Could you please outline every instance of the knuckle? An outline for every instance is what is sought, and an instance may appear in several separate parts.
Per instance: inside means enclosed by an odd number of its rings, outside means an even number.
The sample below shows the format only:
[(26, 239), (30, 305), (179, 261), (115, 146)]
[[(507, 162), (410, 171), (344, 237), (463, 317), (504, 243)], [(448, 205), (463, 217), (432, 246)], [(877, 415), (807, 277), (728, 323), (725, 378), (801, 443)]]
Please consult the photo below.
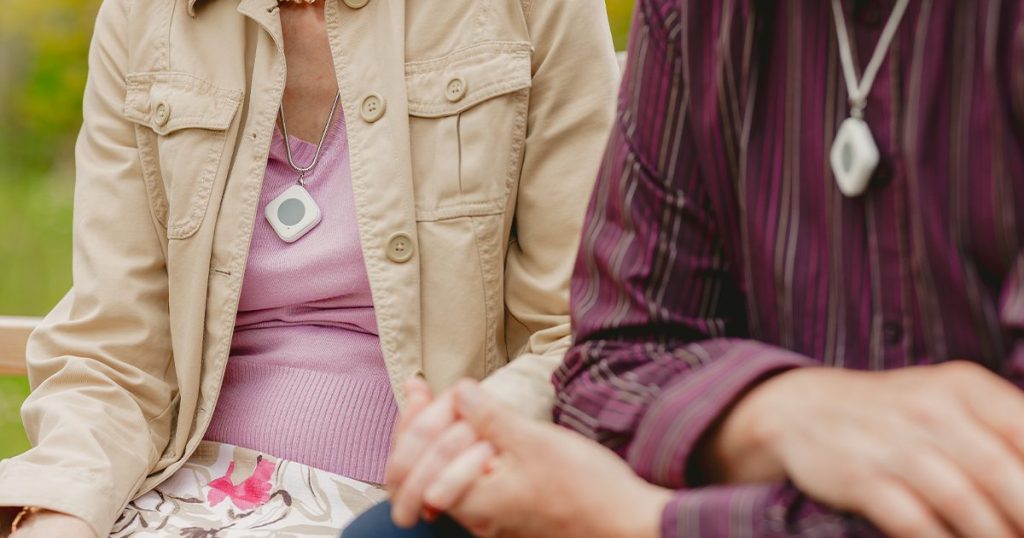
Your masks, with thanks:
[(987, 449), (983, 447), (979, 447), (977, 456), (973, 459), (973, 466), (972, 473), (981, 483), (988, 484), (998, 487), (1002, 479), (1006, 474), (1006, 469), (1012, 469), (1016, 463), (1001, 450)]
[(915, 538), (929, 535), (930, 531), (933, 527), (925, 516), (917, 514), (894, 514), (891, 525), (892, 533), (896, 538)]
[(943, 374), (944, 378), (957, 385), (970, 385), (978, 382), (986, 378), (989, 372), (979, 364), (970, 361), (960, 360), (955, 360), (942, 363), (939, 367), (939, 371)]
[[(855, 485), (872, 483), (873, 475), (864, 465), (846, 463), (842, 465), (837, 465), (834, 469), (837, 484), (848, 484)], [(855, 487), (847, 490), (847, 494), (854, 498), (861, 497), (861, 500), (866, 500), (863, 496), (867, 493), (866, 488), (859, 487)]]
[(972, 497), (969, 490), (961, 485), (946, 488), (939, 492), (934, 494), (933, 503), (936, 509), (950, 519), (957, 520), (970, 515), (973, 511), (973, 503), (966, 501)]
[(448, 429), (438, 440), (435, 445), (434, 450), (437, 456), (446, 459), (450, 459), (463, 451), (474, 439), (474, 431), (467, 425), (460, 423)]
[(927, 427), (942, 426), (946, 423), (948, 414), (946, 408), (948, 404), (948, 397), (944, 397), (930, 387), (922, 387), (907, 396), (903, 401), (903, 407), (908, 419), (919, 425)]
[(861, 513), (887, 535), (896, 538), (915, 538), (923, 536), (933, 536), (938, 525), (925, 506), (907, 496), (903, 489), (889, 482), (880, 482), (869, 488), (862, 488), (861, 494), (857, 496), (857, 505), (853, 511)]
[(425, 417), (421, 417), (420, 419), (414, 421), (410, 424), (406, 433), (408, 437), (418, 441), (421, 440), (426, 440), (434, 437), (438, 429), (437, 425), (431, 420)]
[(442, 456), (451, 456), (459, 452), (462, 448), (464, 444), (462, 436), (458, 434), (454, 433), (450, 435), (446, 435), (439, 440), (436, 446), (436, 452)]

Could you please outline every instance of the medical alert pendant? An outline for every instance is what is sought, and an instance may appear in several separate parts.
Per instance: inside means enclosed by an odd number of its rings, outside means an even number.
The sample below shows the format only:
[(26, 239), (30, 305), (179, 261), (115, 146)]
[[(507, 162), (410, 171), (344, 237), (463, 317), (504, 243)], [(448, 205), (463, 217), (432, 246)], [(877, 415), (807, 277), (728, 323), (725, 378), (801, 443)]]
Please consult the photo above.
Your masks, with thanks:
[(830, 157), (830, 163), (839, 189), (846, 197), (855, 197), (860, 195), (865, 191), (874, 172), (878, 165), (880, 156), (878, 148), (865, 121), (856, 117), (849, 117), (842, 123), (831, 148)]
[(320, 223), (322, 215), (320, 209), (309, 193), (302, 185), (297, 184), (290, 187), (266, 206), (265, 211), (265, 217), (279, 237), (287, 243), (293, 243), (302, 237)]

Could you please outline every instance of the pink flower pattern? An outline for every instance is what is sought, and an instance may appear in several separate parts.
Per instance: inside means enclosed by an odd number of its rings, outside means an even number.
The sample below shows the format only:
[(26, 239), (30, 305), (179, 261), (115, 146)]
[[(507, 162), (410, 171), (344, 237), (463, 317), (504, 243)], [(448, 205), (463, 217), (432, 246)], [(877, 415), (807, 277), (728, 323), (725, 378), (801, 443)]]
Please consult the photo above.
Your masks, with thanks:
[(258, 456), (256, 466), (252, 474), (238, 485), (234, 484), (230, 479), (236, 465), (234, 460), (230, 461), (226, 474), (211, 481), (208, 485), (210, 489), (207, 495), (207, 499), (211, 507), (215, 507), (226, 498), (230, 498), (235, 507), (241, 510), (249, 510), (263, 505), (269, 500), (271, 487), (270, 479), (276, 467), (275, 463)]

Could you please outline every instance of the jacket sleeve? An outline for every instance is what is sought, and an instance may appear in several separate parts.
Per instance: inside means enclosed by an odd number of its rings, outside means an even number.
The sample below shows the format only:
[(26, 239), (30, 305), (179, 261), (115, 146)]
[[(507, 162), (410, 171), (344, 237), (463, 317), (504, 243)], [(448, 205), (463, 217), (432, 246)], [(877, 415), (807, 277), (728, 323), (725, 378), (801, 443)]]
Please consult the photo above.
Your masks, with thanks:
[(31, 394), (22, 409), (22, 417), (33, 448), (19, 456), (0, 462), (0, 506), (37, 506), (74, 515), (89, 523), (98, 536), (106, 536), (118, 515), (157, 460), (167, 441), (176, 387), (171, 356), (167, 281), (162, 234), (151, 215), (132, 126), (123, 118), (130, 0), (106, 0), (100, 8), (89, 58), (89, 74), (83, 104), (84, 121), (76, 148), (76, 180), (73, 253), (73, 288), (31, 337), (27, 352)]
[(702, 176), (693, 128), (701, 119), (691, 115), (682, 40), (687, 33), (677, 0), (640, 0), (635, 18), (619, 110), (588, 212), (572, 288), (572, 315), (577, 340), (555, 377), (557, 392), (555, 420), (613, 449), (646, 481), (678, 491), (663, 513), (663, 536), (867, 536), (873, 532), (867, 523), (810, 500), (790, 484), (708, 487), (693, 456), (699, 441), (747, 390), (772, 375), (818, 362), (813, 359), (748, 338), (744, 294), (726, 258), (708, 184)]
[(532, 64), (533, 74), (524, 157), (515, 210), (513, 238), (508, 248), (505, 276), (506, 336), (509, 356), (515, 359), (485, 381), (483, 386), (529, 415), (550, 420), (554, 392), (550, 379), (571, 343), (568, 305), (569, 283), (586, 206), (614, 114), (614, 97), (620, 79), (604, 2), (598, 0), (536, 0), (523, 2), (534, 50)]

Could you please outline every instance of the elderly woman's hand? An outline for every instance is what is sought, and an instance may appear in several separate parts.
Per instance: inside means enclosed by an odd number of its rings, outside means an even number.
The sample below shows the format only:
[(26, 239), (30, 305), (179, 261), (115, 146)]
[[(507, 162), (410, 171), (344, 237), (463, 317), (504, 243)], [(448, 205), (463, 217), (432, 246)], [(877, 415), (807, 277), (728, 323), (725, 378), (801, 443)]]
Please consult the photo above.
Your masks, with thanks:
[[(398, 526), (409, 527), (414, 526), (421, 516), (429, 517), (434, 511), (425, 501), (425, 492), (442, 472), (474, 445), (477, 440), (476, 432), (468, 423), (456, 420), (454, 390), (446, 391), (434, 399), (427, 384), (417, 378), (406, 382), (407, 404), (398, 425), (386, 475), (386, 483), (392, 495), (394, 521)], [(476, 475), (470, 475), (467, 480), (475, 479)]]

